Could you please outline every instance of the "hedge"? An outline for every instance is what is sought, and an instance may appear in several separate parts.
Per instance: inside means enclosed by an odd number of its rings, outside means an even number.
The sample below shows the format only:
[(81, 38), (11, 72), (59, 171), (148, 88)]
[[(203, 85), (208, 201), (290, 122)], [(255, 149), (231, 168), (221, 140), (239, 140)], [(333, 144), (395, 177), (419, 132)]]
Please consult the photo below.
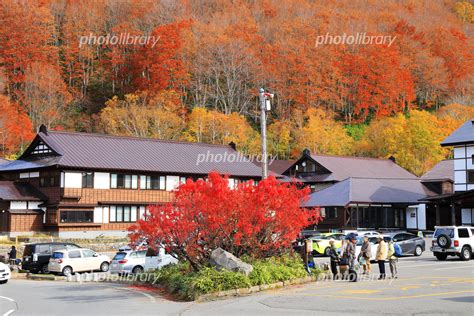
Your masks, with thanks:
[[(160, 286), (162, 286), (170, 293), (181, 299), (189, 300), (193, 300), (201, 295), (216, 292), (242, 288), (247, 288), (258, 285), (272, 284), (278, 282), (288, 281), (305, 277), (308, 275), (305, 269), (301, 258), (296, 256), (282, 256), (261, 260), (243, 260), (253, 265), (253, 271), (247, 276), (243, 273), (224, 270), (219, 271), (212, 267), (206, 267), (196, 272), (192, 271), (188, 263), (183, 263), (167, 266), (160, 270), (155, 272), (156, 279)], [(313, 273), (316, 274), (321, 271), (313, 268)]]

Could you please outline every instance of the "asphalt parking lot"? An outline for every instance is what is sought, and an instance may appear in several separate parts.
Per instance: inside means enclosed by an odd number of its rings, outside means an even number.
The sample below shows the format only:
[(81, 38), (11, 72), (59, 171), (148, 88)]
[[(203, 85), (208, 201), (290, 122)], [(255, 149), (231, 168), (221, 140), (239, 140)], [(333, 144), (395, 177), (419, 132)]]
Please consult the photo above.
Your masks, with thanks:
[[(368, 315), (373, 314), (396, 315), (474, 315), (474, 260), (466, 262), (451, 258), (444, 262), (437, 261), (428, 250), (420, 257), (404, 257), (399, 260), (399, 279), (380, 281), (374, 280), (377, 276), (363, 278), (358, 283), (350, 283), (346, 281), (323, 281), (242, 297), (203, 303), (173, 301), (163, 297), (158, 291), (115, 284), (93, 283), (80, 284), (76, 283), (18, 280), (12, 280), (7, 284), (0, 287), (0, 313), (10, 315), (62, 315), (67, 314), (78, 315), (83, 314), (96, 315), (117, 314), (140, 315), (148, 314), (169, 315), (303, 315)], [(327, 262), (328, 258), (318, 258), (317, 262)], [(378, 268), (374, 265), (373, 272), (378, 273)]]

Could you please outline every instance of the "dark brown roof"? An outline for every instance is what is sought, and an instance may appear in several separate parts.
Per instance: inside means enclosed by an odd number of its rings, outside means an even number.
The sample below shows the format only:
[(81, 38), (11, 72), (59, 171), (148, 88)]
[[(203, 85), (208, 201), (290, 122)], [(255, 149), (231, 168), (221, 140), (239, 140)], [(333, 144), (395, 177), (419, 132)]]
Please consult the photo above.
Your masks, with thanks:
[(341, 181), (350, 177), (380, 178), (401, 179), (418, 179), (416, 176), (398, 165), (389, 159), (383, 159), (358, 157), (323, 155), (310, 155), (313, 159), (331, 172), (331, 181)]
[(392, 204), (420, 204), (419, 200), (436, 195), (436, 194), (423, 185), (419, 179), (397, 179), (361, 178), (348, 178), (329, 187), (311, 194), (309, 199), (303, 206), (312, 207), (346, 206), (351, 203)]
[(454, 182), (454, 160), (443, 160), (438, 163), (430, 170), (420, 177), (424, 181), (444, 181), (449, 180)]
[[(104, 170), (115, 170), (153, 172), (159, 172), (175, 174), (190, 174), (205, 175), (212, 171), (233, 176), (252, 177), (261, 177), (261, 170), (245, 157), (229, 146), (198, 143), (169, 141), (154, 139), (94, 134), (51, 131), (45, 133), (40, 131), (35, 139), (19, 160), (2, 167), (0, 171), (38, 168), (55, 165), (72, 168)], [(39, 141), (42, 141), (56, 153), (58, 157), (33, 160), (29, 154)]]
[(21, 182), (7, 181), (0, 181), (0, 200), (9, 201), (42, 201), (47, 200), (38, 190), (28, 183)]
[[(268, 168), (269, 174), (275, 176), (279, 177), (280, 176), (296, 162), (296, 160), (276, 160), (278, 159), (273, 160), (269, 159), (268, 164)], [(258, 161), (253, 162), (260, 168), (261, 168), (262, 162)]]

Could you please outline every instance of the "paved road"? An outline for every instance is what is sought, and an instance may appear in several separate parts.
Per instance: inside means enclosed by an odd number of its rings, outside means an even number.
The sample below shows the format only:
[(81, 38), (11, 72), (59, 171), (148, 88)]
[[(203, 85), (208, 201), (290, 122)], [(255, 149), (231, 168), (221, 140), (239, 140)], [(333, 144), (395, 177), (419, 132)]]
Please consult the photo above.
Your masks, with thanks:
[[(266, 292), (250, 296), (205, 303), (175, 302), (166, 299), (156, 292), (140, 288), (112, 284), (96, 283), (79, 284), (73, 283), (18, 280), (12, 280), (6, 285), (0, 287), (0, 312), (12, 315), (85, 315), (104, 315), (117, 314), (140, 315), (150, 314), (161, 315), (280, 315), (368, 315), (372, 314), (409, 315), (421, 314), (432, 315), (474, 315), (474, 261), (463, 262), (453, 258), (443, 262), (436, 261), (428, 251), (422, 257), (407, 257), (399, 260), (399, 279), (382, 281), (368, 280), (355, 283), (349, 283), (344, 281), (318, 282), (286, 289)], [(327, 258), (321, 258), (317, 261), (325, 262)]]

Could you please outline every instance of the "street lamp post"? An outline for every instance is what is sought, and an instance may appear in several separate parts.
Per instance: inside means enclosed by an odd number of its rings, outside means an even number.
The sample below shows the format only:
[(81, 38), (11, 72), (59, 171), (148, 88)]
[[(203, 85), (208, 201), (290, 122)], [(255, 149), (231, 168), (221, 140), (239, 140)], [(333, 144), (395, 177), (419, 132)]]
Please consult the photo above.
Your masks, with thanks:
[(260, 114), (261, 122), (261, 134), (262, 156), (262, 179), (266, 179), (268, 176), (268, 164), (267, 147), (266, 128), (266, 124), (267, 112), (271, 110), (271, 104), (270, 100), (274, 95), (267, 92), (261, 87), (259, 91), (260, 100), (261, 116)]

